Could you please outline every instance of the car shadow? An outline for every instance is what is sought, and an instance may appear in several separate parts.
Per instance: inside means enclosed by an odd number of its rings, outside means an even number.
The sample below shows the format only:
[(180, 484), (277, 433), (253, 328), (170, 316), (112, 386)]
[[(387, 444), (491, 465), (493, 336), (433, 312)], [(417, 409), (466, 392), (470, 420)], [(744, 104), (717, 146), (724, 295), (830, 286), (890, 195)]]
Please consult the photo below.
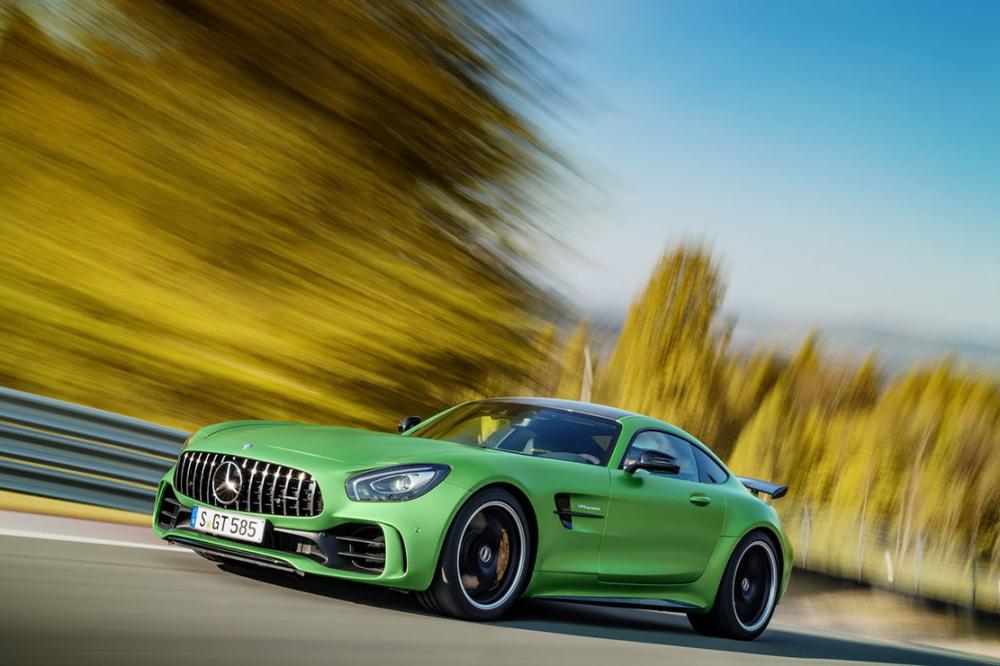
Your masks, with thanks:
[[(707, 637), (695, 633), (681, 614), (615, 608), (559, 602), (524, 600), (515, 605), (509, 614), (493, 625), (514, 629), (660, 645), (666, 645), (727, 652), (807, 659), (822, 659), (922, 666), (966, 666), (990, 662), (970, 655), (841, 637), (829, 637), (772, 625), (756, 640), (749, 642)], [(301, 576), (249, 566), (220, 564), (219, 568), (227, 572), (270, 584), (328, 598), (401, 612), (435, 616), (421, 608), (413, 595), (381, 587), (316, 576)], [(441, 617), (442, 622), (459, 622), (453, 619)]]
[(806, 659), (819, 659), (927, 666), (954, 666), (985, 663), (976, 657), (896, 644), (874, 642), (844, 637), (831, 637), (772, 625), (759, 637), (751, 642), (708, 637), (695, 633), (682, 614), (612, 608), (527, 600), (523, 602), (506, 618), (499, 623), (505, 626), (546, 632), (749, 654)]

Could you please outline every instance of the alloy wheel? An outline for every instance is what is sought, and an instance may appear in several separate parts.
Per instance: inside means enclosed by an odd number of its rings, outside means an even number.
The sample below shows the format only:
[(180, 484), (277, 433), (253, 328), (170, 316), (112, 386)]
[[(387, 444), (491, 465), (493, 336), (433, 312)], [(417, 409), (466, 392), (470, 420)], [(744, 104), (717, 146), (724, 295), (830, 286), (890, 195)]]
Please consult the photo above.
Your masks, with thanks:
[(458, 545), (457, 565), (461, 591), (470, 604), (481, 610), (490, 610), (503, 605), (515, 590), (524, 570), (525, 560), (525, 534), (521, 519), (516, 511), (505, 502), (497, 500), (485, 503), (469, 518), (463, 528)]

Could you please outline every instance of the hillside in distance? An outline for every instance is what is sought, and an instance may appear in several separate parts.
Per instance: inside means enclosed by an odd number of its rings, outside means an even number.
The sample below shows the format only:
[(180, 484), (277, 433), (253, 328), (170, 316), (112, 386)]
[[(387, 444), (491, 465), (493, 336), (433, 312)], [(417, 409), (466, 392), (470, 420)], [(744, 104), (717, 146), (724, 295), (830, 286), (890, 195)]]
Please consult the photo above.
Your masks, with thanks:
[[(811, 325), (760, 315), (748, 316), (730, 312), (735, 325), (732, 340), (732, 348), (749, 352), (757, 348), (772, 348), (787, 356), (793, 355), (812, 330), (819, 330), (825, 354), (861, 362), (873, 350), (877, 351), (888, 373), (894, 375), (912, 366), (937, 361), (951, 355), (958, 363), (970, 369), (1000, 375), (1000, 341), (983, 340), (979, 341), (947, 336), (934, 336), (902, 331), (871, 325), (837, 325), (829, 326)], [(624, 318), (624, 310), (590, 309), (587, 314), (598, 337), (611, 343), (621, 330)], [(603, 352), (606, 345), (599, 345)]]
[[(961, 365), (977, 371), (1000, 374), (1000, 344), (949, 337), (935, 337), (871, 326), (857, 325), (819, 327), (825, 353), (860, 360), (876, 349), (889, 374), (895, 374), (913, 366), (940, 360), (950, 355)], [(759, 346), (773, 347), (789, 355), (795, 352), (813, 327), (757, 318), (739, 317), (733, 335), (733, 346), (738, 349), (752, 349)]]

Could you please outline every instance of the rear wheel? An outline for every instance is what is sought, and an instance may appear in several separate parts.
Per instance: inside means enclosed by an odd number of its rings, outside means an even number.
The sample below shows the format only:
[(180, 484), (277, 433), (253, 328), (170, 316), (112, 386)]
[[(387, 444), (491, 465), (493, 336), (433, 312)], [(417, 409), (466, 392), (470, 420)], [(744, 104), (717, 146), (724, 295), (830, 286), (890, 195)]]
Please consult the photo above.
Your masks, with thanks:
[(688, 614), (689, 621), (695, 630), (705, 635), (720, 636), (751, 641), (763, 632), (773, 615), (780, 577), (776, 545), (771, 537), (761, 532), (754, 532), (742, 540), (731, 556), (712, 607), (706, 614)]
[(476, 494), (458, 512), (448, 532), (433, 583), (428, 590), (417, 595), (420, 602), (427, 610), (460, 618), (483, 621), (497, 619), (516, 601), (525, 588), (531, 545), (527, 519), (519, 503), (508, 491), (492, 488)]

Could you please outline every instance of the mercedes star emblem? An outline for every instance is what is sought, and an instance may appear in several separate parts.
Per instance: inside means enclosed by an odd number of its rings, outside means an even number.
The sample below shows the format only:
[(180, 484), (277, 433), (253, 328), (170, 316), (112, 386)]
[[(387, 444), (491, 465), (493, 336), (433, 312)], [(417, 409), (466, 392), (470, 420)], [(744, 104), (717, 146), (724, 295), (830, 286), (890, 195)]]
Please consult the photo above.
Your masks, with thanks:
[(239, 496), (243, 478), (242, 472), (238, 464), (232, 461), (226, 461), (219, 465), (215, 470), (212, 477), (212, 489), (215, 499), (222, 505), (229, 505), (236, 501)]

